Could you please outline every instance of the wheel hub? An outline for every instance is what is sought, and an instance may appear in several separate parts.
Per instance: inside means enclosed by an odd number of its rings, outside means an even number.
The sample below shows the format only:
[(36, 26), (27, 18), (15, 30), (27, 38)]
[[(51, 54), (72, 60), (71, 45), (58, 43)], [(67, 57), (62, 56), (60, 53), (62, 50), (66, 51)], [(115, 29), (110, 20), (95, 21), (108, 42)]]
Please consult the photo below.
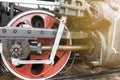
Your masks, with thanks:
[(10, 49), (10, 53), (11, 51), (12, 55), (16, 55), (17, 56), (22, 53), (22, 49), (21, 45), (17, 44), (14, 44)]
[(28, 41), (23, 39), (3, 39), (2, 41), (3, 45), (3, 49), (4, 55), (7, 59), (11, 59), (11, 57), (14, 58), (23, 59), (27, 58), (30, 52), (30, 49)]

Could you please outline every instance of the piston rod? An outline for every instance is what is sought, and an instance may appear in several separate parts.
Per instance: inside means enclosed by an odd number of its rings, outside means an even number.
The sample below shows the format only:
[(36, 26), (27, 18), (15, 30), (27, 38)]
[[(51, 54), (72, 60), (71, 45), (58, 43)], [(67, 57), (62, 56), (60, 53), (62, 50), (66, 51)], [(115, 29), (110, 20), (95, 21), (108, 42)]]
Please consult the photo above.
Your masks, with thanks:
[[(58, 46), (58, 49), (56, 50), (61, 50), (70, 51), (83, 50), (89, 50), (93, 49), (93, 47), (89, 45), (80, 45), (78, 46), (74, 45), (76, 46), (72, 45), (62, 45)], [(38, 47), (34, 46), (30, 46), (32, 52), (33, 51), (37, 51), (37, 49), (43, 50), (41, 51), (47, 51), (52, 50), (53, 47), (51, 46), (40, 46), (42, 47), (36, 46)], [(40, 48), (41, 48), (42, 49), (40, 49)]]
[[(84, 45), (82, 46), (60, 46), (59, 45), (58, 50), (69, 50), (73, 51), (78, 50), (87, 50), (92, 49), (92, 47), (88, 45)], [(52, 46), (42, 46), (42, 50), (52, 50)]]

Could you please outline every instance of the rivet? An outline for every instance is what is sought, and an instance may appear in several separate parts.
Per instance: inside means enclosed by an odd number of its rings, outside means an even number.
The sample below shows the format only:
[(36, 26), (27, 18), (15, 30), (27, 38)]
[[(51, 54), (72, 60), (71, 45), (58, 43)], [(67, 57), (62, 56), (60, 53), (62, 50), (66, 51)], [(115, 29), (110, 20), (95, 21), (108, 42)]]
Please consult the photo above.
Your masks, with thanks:
[(13, 33), (17, 33), (17, 30), (15, 29), (14, 28)]
[(28, 30), (27, 33), (30, 34), (31, 32), (31, 30)]
[(56, 35), (56, 32), (54, 30), (53, 35)]
[(40, 31), (41, 34), (44, 34), (44, 31)]
[(5, 29), (3, 29), (2, 32), (5, 33), (8, 31)]

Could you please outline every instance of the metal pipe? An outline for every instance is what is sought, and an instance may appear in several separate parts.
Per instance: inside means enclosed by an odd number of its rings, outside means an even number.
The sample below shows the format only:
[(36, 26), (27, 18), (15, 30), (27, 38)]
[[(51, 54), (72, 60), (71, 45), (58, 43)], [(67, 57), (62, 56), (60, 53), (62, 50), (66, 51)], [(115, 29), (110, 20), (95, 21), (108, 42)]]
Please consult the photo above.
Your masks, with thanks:
[[(64, 50), (69, 51), (69, 50), (73, 51), (78, 50), (87, 50), (92, 49), (92, 47), (88, 45), (76, 46), (68, 46), (64, 45), (66, 46), (61, 45), (63, 46), (58, 46), (58, 49), (56, 50)], [(52, 50), (52, 46), (42, 46), (42, 49), (43, 51), (48, 50)]]

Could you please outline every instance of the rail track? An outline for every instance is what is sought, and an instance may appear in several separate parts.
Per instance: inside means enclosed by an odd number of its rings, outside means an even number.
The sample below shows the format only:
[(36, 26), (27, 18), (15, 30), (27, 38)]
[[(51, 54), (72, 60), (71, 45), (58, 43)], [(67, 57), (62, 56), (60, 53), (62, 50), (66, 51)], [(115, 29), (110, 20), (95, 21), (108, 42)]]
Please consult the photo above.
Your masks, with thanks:
[[(56, 76), (50, 79), (47, 80), (113, 80), (114, 79), (115, 80), (120, 80), (119, 75), (120, 77), (120, 68), (116, 68), (118, 69), (113, 69), (102, 71), (98, 73), (94, 73), (94, 71), (93, 69), (93, 73), (78, 73), (80, 74), (76, 73), (72, 75), (67, 75), (65, 74), (69, 73), (69, 71), (63, 74), (58, 74), (56, 78)], [(22, 80), (16, 77), (10, 73), (3, 73), (5, 74), (1, 74), (0, 80)], [(65, 75), (66, 75), (67, 76), (62, 76)], [(116, 78), (117, 75), (117, 79)]]
[[(106, 70), (98, 73), (92, 73), (92, 74), (89, 74), (87, 73), (87, 74), (75, 74), (75, 75), (65, 76), (63, 77), (64, 76), (56, 77), (56, 78), (52, 78), (48, 80), (95, 80), (98, 79), (101, 80), (101, 79), (98, 78), (106, 78), (107, 77), (108, 78), (108, 77), (112, 77), (112, 78), (117, 76), (120, 76), (120, 69), (111, 69), (111, 70)], [(107, 80), (111, 79), (110, 80), (112, 80), (112, 79), (109, 78), (109, 79), (107, 79)], [(120, 78), (118, 79), (117, 80), (120, 80)], [(103, 79), (106, 80), (106, 79)], [(115, 80), (116, 80), (116, 79)]]

